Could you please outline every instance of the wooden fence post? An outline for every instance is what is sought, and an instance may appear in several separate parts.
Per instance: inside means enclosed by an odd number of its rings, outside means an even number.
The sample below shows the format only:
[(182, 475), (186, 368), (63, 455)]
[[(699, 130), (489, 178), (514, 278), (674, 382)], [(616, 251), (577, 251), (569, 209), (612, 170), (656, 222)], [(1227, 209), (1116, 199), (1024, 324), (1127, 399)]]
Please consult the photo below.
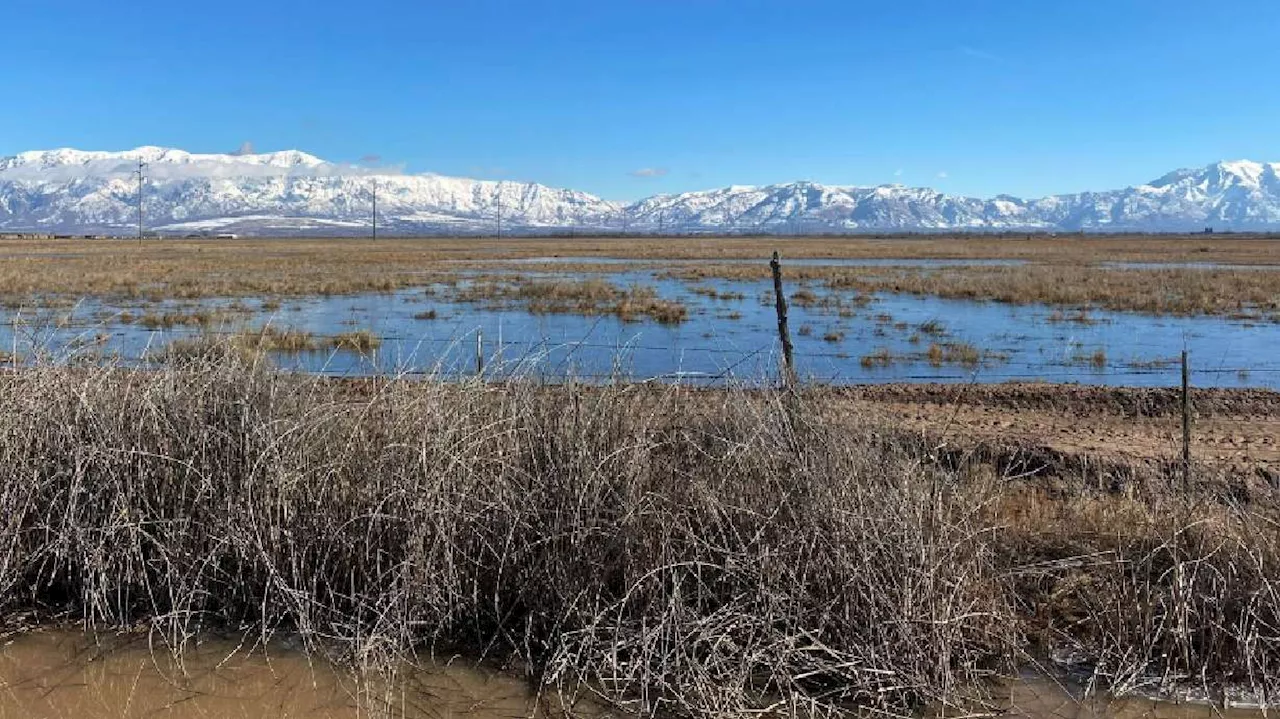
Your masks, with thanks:
[(482, 376), (484, 369), (484, 354), (483, 335), (482, 330), (477, 329), (476, 352), (476, 376)]
[(1191, 431), (1191, 412), (1189, 390), (1189, 368), (1188, 353), (1185, 348), (1181, 354), (1181, 403), (1182, 425), (1182, 464), (1184, 492), (1189, 492), (1191, 483), (1191, 464), (1190, 453)]
[(781, 268), (779, 253), (775, 249), (770, 262), (774, 287), (779, 335), (783, 352), (783, 382), (788, 387), (793, 387), (796, 377), (793, 361), (793, 346), (789, 335), (786, 298), (783, 290)]

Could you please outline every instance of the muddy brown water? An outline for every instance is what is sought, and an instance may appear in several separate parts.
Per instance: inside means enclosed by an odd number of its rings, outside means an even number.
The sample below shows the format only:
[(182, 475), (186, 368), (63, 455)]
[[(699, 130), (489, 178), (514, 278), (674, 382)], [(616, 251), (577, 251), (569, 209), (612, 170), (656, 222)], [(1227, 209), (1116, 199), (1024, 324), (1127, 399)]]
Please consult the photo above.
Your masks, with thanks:
[(1025, 677), (1009, 685), (1003, 715), (1031, 719), (1262, 719), (1266, 715), (1261, 709), (1246, 707), (1222, 707), (1198, 702), (1178, 703), (1147, 698), (1115, 698), (1104, 696), (1084, 697), (1079, 687), (1071, 687), (1040, 677)]
[[(439, 662), (401, 673), (395, 680), (357, 680), (349, 673), (284, 646), (252, 652), (232, 642), (204, 642), (178, 660), (141, 636), (93, 638), (78, 633), (36, 632), (0, 640), (0, 719), (103, 719), (162, 718), (173, 719), (288, 719), (299, 717), (330, 719), (393, 717), (470, 718), (564, 717), (566, 708), (576, 717), (618, 717), (624, 715), (584, 700), (568, 706), (557, 697), (536, 697), (523, 679), (463, 661)], [(1163, 702), (1150, 699), (1083, 698), (1078, 687), (1065, 686), (1043, 678), (1027, 677), (1007, 685), (998, 715), (1035, 719), (1262, 719), (1261, 710)]]
[[(5, 639), (0, 647), (0, 718), (99, 719), (165, 718), (172, 719), (291, 719), (297, 717), (340, 719), (362, 717), (471, 717), (489, 719), (563, 715), (545, 698), (539, 702), (522, 679), (459, 661), (428, 665), (389, 682), (377, 679), (358, 681), (349, 673), (285, 647), (254, 653), (227, 642), (205, 642), (176, 661), (161, 647), (150, 646), (146, 637), (92, 639), (79, 634), (40, 632)], [(581, 704), (576, 710), (585, 716), (602, 716), (597, 708)]]

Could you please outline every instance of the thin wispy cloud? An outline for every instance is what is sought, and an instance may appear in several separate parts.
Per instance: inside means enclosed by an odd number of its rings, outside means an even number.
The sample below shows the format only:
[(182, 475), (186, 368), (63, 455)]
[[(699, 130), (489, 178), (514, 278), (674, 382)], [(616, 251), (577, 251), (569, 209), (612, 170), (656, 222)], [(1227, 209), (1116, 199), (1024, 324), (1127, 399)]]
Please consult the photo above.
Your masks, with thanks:
[(949, 176), (947, 172), (945, 171), (939, 171), (936, 176), (939, 179), (947, 179)]
[(902, 176), (904, 171), (902, 169), (898, 169), (894, 171), (893, 176), (896, 177), (900, 177)]
[(668, 174), (669, 170), (665, 168), (640, 168), (629, 173), (632, 177), (643, 178), (653, 178), (662, 177)]
[(961, 45), (957, 49), (960, 53), (966, 56), (992, 62), (1003, 62), (1004, 58), (993, 53), (966, 45)]
[(377, 154), (367, 154), (360, 158), (359, 164), (364, 165), (377, 165), (381, 163), (382, 157)]

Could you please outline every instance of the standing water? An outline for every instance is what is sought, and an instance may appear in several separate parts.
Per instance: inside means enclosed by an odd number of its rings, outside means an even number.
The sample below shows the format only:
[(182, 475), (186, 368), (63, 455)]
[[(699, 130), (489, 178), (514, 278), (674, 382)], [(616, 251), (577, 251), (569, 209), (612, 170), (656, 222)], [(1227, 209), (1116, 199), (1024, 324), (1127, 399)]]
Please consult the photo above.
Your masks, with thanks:
[[(91, 637), (71, 632), (36, 632), (9, 638), (0, 647), (0, 716), (30, 719), (140, 719), (147, 716), (174, 719), (350, 719), (373, 717), (498, 719), (559, 716), (618, 717), (627, 715), (587, 701), (570, 702), (556, 695), (537, 696), (522, 679), (456, 660), (399, 672), (394, 678), (362, 679), (282, 645), (252, 652), (232, 641), (206, 641), (177, 660), (143, 636)], [(1256, 719), (1266, 716), (1259, 709), (1225, 709), (1197, 703), (1179, 704), (1136, 698), (1084, 697), (1078, 688), (1040, 677), (1026, 677), (1007, 684), (995, 707), (1005, 716), (1045, 719)]]
[[(276, 303), (254, 298), (155, 303), (144, 306), (87, 301), (69, 310), (10, 311), (0, 327), (0, 353), (25, 357), (43, 352), (55, 358), (116, 357), (132, 363), (151, 358), (173, 340), (209, 333), (226, 335), (266, 326), (303, 332), (315, 339), (307, 351), (277, 352), (272, 359), (283, 369), (338, 375), (393, 373), (458, 375), (474, 373), (480, 365), (490, 377), (521, 374), (588, 379), (680, 379), (710, 383), (776, 378), (780, 359), (770, 282), (713, 280), (696, 283), (657, 277), (651, 272), (632, 269), (590, 276), (618, 287), (647, 287), (688, 309), (683, 322), (665, 324), (640, 316), (538, 313), (517, 302), (463, 296), (468, 283), (347, 296), (309, 296)], [(902, 294), (859, 295), (851, 291), (830, 291), (819, 283), (792, 283), (790, 323), (800, 377), (827, 383), (1055, 381), (1103, 385), (1174, 386), (1180, 381), (1176, 360), (1185, 348), (1192, 356), (1192, 383), (1199, 387), (1280, 387), (1280, 322), (1236, 318), (1156, 316), (1125, 312), (1059, 310), (1039, 305), (1015, 305)], [(145, 323), (140, 317), (229, 310), (238, 310), (202, 327), (180, 323)], [(375, 336), (378, 347), (357, 351), (328, 342), (337, 335), (360, 330)], [(582, 277), (524, 273), (526, 279), (574, 281)]]

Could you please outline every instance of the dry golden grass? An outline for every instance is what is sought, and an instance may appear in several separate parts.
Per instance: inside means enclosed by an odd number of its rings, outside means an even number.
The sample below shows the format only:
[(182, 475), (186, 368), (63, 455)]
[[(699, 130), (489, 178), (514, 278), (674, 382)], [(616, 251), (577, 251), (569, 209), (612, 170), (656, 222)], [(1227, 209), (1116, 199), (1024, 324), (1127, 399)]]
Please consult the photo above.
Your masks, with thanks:
[(126, 324), (135, 323), (147, 329), (170, 329), (176, 327), (198, 327), (207, 328), (239, 318), (243, 318), (247, 310), (228, 308), (191, 307), (171, 310), (147, 311), (138, 317), (128, 312), (123, 312), (118, 315), (119, 322)]
[(497, 241), (475, 238), (400, 239), (372, 241), (350, 238), (314, 239), (154, 240), (142, 244), (104, 240), (0, 240), (0, 293), (7, 296), (47, 293), (82, 295), (118, 294), (143, 298), (154, 292), (169, 297), (335, 293), (383, 290), (422, 284), (424, 273), (450, 273), (457, 267), (497, 260), (544, 257), (618, 257), (659, 262), (668, 259), (759, 259), (766, 270), (769, 253), (778, 248), (786, 258), (1019, 259), (1040, 263), (1079, 265), (1106, 260), (1164, 262), (1200, 261), (1239, 264), (1280, 264), (1280, 241), (1248, 238), (1076, 237), (1020, 239), (1012, 238), (933, 236), (913, 239), (839, 238), (750, 238), (600, 239), (528, 238)]
[[(795, 266), (784, 270), (790, 281), (822, 281), (833, 291), (888, 292), (938, 296), (951, 299), (986, 300), (1016, 304), (1030, 304), (1178, 315), (1207, 314), (1280, 321), (1280, 267), (1276, 271), (1254, 270), (1243, 271), (1187, 269), (1115, 269), (1085, 265), (1038, 264), (1022, 266), (985, 266), (934, 268), (876, 267), (855, 268)], [(762, 281), (770, 276), (767, 265), (701, 265), (665, 271), (664, 276), (691, 281), (715, 279)], [(810, 291), (804, 289), (798, 305), (811, 306), (826, 301)]]
[(309, 332), (292, 328), (282, 328), (272, 325), (268, 325), (259, 329), (246, 329), (239, 332), (232, 337), (233, 344), (246, 350), (256, 352), (274, 352), (295, 353), (319, 350), (320, 345), (316, 338)]
[[(373, 241), (357, 239), (153, 240), (141, 245), (120, 241), (0, 241), (0, 299), (7, 304), (38, 303), (44, 305), (86, 296), (146, 300), (224, 296), (291, 296), (386, 291), (457, 279), (460, 270), (493, 269), (499, 260), (544, 257), (617, 257), (641, 260), (686, 279), (721, 278), (758, 280), (768, 277), (767, 258), (773, 249), (781, 249), (788, 281), (811, 279), (858, 290), (912, 292), (948, 297), (1156, 312), (1280, 317), (1278, 272), (1213, 270), (1109, 270), (1095, 265), (1101, 261), (1210, 262), (1280, 266), (1280, 241), (1248, 237), (1076, 237), (1043, 238), (930, 236), (911, 238), (676, 238), (672, 239), (560, 238), (489, 240), (474, 238), (402, 239)], [(940, 270), (787, 266), (786, 259), (823, 257), (861, 259), (1020, 259), (1034, 264), (1018, 267), (969, 267)], [(616, 264), (560, 265), (566, 271), (617, 271)], [(706, 260), (695, 267), (662, 268), (662, 259)], [(715, 260), (757, 259), (758, 265), (715, 265)]]

